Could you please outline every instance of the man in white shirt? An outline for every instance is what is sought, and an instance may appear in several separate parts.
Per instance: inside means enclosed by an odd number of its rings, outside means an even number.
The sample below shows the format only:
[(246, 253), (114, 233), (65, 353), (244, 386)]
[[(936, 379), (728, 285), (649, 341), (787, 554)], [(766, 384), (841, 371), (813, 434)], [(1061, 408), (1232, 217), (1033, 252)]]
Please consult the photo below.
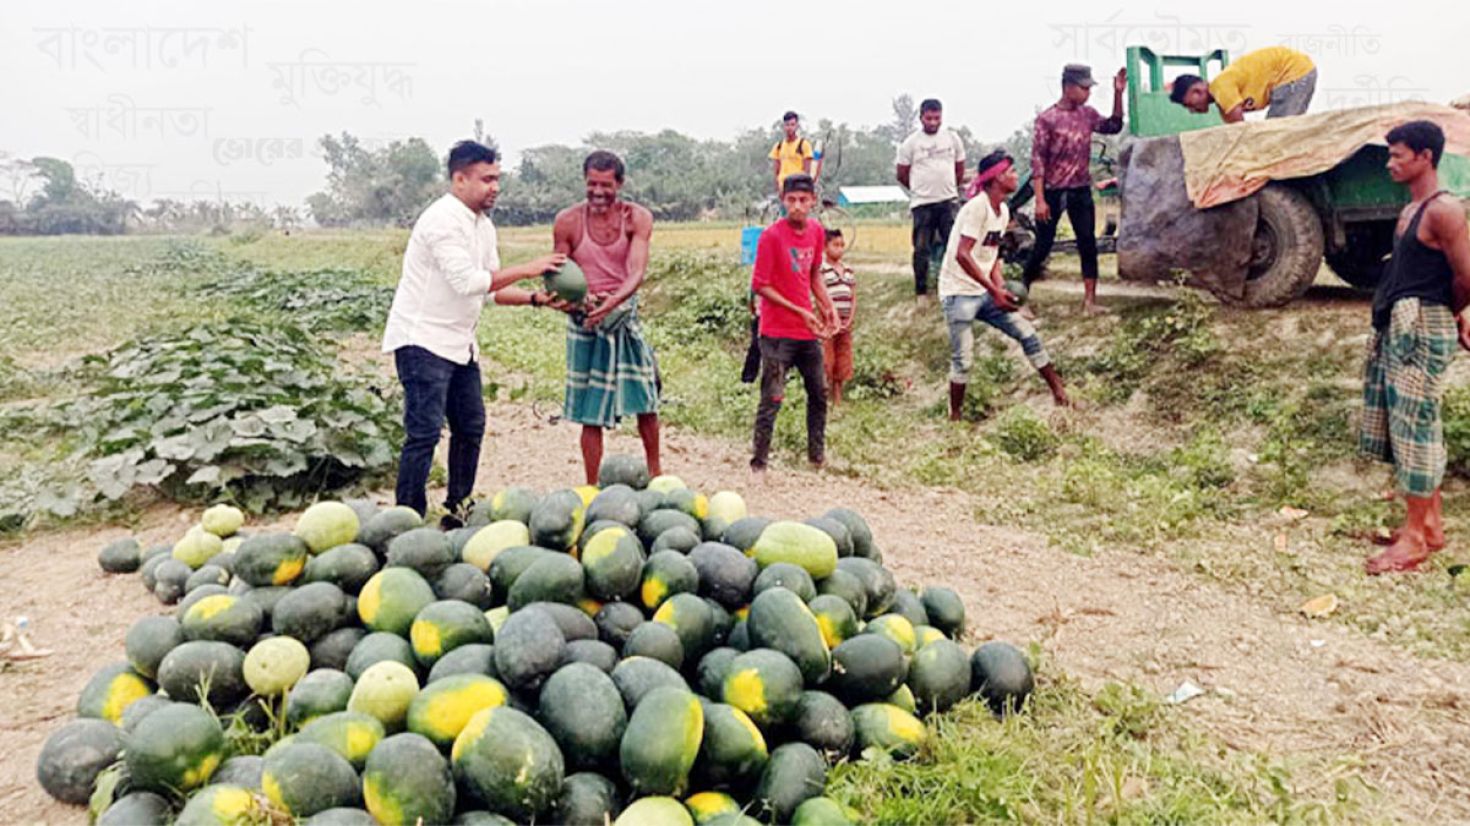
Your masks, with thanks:
[(927, 294), (930, 259), (950, 236), (966, 159), (963, 143), (957, 134), (942, 125), (942, 105), (937, 99), (926, 99), (921, 104), (920, 120), (922, 129), (909, 135), (898, 148), (896, 174), (898, 182), (910, 192), (913, 225), (912, 236), (913, 255), (912, 259), (916, 294), (921, 299)]
[(1000, 241), (1010, 221), (1007, 197), (1019, 187), (1018, 175), (1011, 158), (1002, 150), (996, 150), (980, 160), (976, 174), (980, 190), (959, 212), (948, 242), (939, 280), (939, 294), (949, 333), (951, 348), (950, 393), (950, 420), (961, 421), (968, 376), (973, 364), (973, 322), (982, 321), (1020, 343), (1027, 358), (1045, 380), (1058, 407), (1070, 404), (1065, 389), (1033, 325), (1017, 311), (1019, 300), (1004, 281), (999, 253)]
[(485, 425), (485, 413), (475, 329), (487, 297), (502, 305), (552, 306), (563, 311), (571, 308), (550, 294), (509, 286), (562, 265), (565, 255), (547, 255), (518, 266), (501, 269), (495, 229), (488, 215), (500, 191), (501, 171), (495, 149), (464, 140), (452, 148), (447, 162), (451, 190), (426, 208), (415, 223), (404, 257), (401, 276), (388, 317), (382, 349), (393, 354), (405, 401), (405, 436), (395, 492), (397, 502), (423, 514), (427, 511), (426, 487), (434, 452), (447, 419), (450, 431), (446, 525), (461, 519), (474, 484)]

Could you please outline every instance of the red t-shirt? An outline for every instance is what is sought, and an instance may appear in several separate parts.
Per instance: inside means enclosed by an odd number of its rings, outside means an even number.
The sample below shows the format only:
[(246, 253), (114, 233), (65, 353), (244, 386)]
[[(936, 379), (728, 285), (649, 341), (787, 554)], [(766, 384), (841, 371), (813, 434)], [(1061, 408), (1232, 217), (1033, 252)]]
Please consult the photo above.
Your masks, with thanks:
[[(826, 232), (817, 221), (809, 219), (802, 233), (795, 232), (788, 220), (781, 219), (764, 230), (760, 237), (752, 278), (752, 289), (757, 291), (770, 285), (795, 306), (812, 311), (811, 279), (814, 269), (821, 266)], [(770, 337), (809, 340), (816, 338), (799, 315), (772, 302), (761, 301), (759, 335)]]

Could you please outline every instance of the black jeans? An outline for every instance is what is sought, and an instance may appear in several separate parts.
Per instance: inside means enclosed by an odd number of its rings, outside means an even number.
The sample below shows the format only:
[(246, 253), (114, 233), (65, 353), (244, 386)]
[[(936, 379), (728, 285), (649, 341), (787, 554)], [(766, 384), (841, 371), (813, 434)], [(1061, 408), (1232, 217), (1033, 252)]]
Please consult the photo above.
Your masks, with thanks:
[(1095, 209), (1091, 186), (1083, 187), (1045, 189), (1045, 200), (1052, 214), (1052, 220), (1045, 223), (1037, 222), (1035, 244), (1023, 271), (1023, 281), (1027, 287), (1037, 279), (1052, 249), (1058, 224), (1064, 210), (1074, 232), (1084, 280), (1098, 279), (1098, 257), (1095, 233)]
[(822, 345), (819, 340), (803, 340), (762, 336), (760, 340), (761, 364), (761, 393), (755, 421), (754, 452), (751, 468), (763, 469), (767, 464), (775, 421), (784, 398), (784, 387), (789, 368), (795, 367), (802, 377), (807, 396), (806, 408), (808, 448), (808, 459), (814, 463), (823, 462), (825, 454), (825, 429), (827, 405)]
[(426, 488), (434, 453), (446, 419), (451, 433), (448, 457), (448, 485), (446, 506), (452, 511), (469, 497), (474, 484), (486, 420), (479, 363), (458, 364), (442, 358), (421, 347), (405, 346), (394, 352), (397, 373), (405, 394), (404, 428), (406, 436), (400, 460), (395, 494), (397, 504), (411, 507), (422, 515), (427, 509)]
[(912, 210), (912, 241), (913, 255), (912, 260), (916, 296), (927, 293), (930, 262), (936, 246), (942, 251), (948, 242), (956, 213), (954, 201), (919, 205)]
[(750, 340), (741, 374), (741, 382), (748, 384), (754, 382), (759, 374), (761, 358), (759, 327), (759, 316), (753, 315), (750, 324)]

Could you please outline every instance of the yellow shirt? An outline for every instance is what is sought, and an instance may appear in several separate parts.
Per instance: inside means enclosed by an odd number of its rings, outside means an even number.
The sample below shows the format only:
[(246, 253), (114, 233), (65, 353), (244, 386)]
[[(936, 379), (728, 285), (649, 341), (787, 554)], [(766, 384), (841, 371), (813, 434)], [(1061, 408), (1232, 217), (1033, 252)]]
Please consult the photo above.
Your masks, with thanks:
[(1316, 68), (1309, 55), (1283, 46), (1274, 46), (1250, 52), (1230, 64), (1209, 84), (1210, 92), (1223, 115), (1242, 104), (1244, 111), (1259, 111), (1268, 107), (1272, 88), (1299, 80)]
[(814, 157), (810, 142), (804, 138), (799, 137), (794, 141), (787, 141), (783, 140), (773, 147), (768, 156), (770, 160), (779, 160), (778, 182), (784, 182), (785, 178), (792, 174), (804, 171), (804, 162)]

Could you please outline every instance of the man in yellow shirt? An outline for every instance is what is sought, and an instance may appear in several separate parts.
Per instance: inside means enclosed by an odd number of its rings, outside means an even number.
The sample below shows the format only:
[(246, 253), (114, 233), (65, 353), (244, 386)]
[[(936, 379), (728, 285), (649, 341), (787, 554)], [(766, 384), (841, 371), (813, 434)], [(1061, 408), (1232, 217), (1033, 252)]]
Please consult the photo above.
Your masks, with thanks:
[(1243, 121), (1245, 113), (1266, 109), (1268, 118), (1295, 116), (1306, 112), (1313, 95), (1317, 78), (1316, 66), (1307, 54), (1277, 45), (1249, 52), (1230, 64), (1213, 80), (1207, 83), (1198, 75), (1184, 74), (1174, 80), (1170, 93), (1171, 100), (1196, 113), (1207, 113), (1213, 103), (1217, 107), (1224, 121), (1230, 123)]
[(811, 165), (814, 155), (811, 142), (799, 135), (799, 115), (793, 111), (788, 111), (783, 115), (784, 139), (775, 144), (768, 156), (773, 162), (773, 172), (775, 179), (775, 190), (779, 199), (784, 180), (791, 174), (800, 173), (811, 174)]

